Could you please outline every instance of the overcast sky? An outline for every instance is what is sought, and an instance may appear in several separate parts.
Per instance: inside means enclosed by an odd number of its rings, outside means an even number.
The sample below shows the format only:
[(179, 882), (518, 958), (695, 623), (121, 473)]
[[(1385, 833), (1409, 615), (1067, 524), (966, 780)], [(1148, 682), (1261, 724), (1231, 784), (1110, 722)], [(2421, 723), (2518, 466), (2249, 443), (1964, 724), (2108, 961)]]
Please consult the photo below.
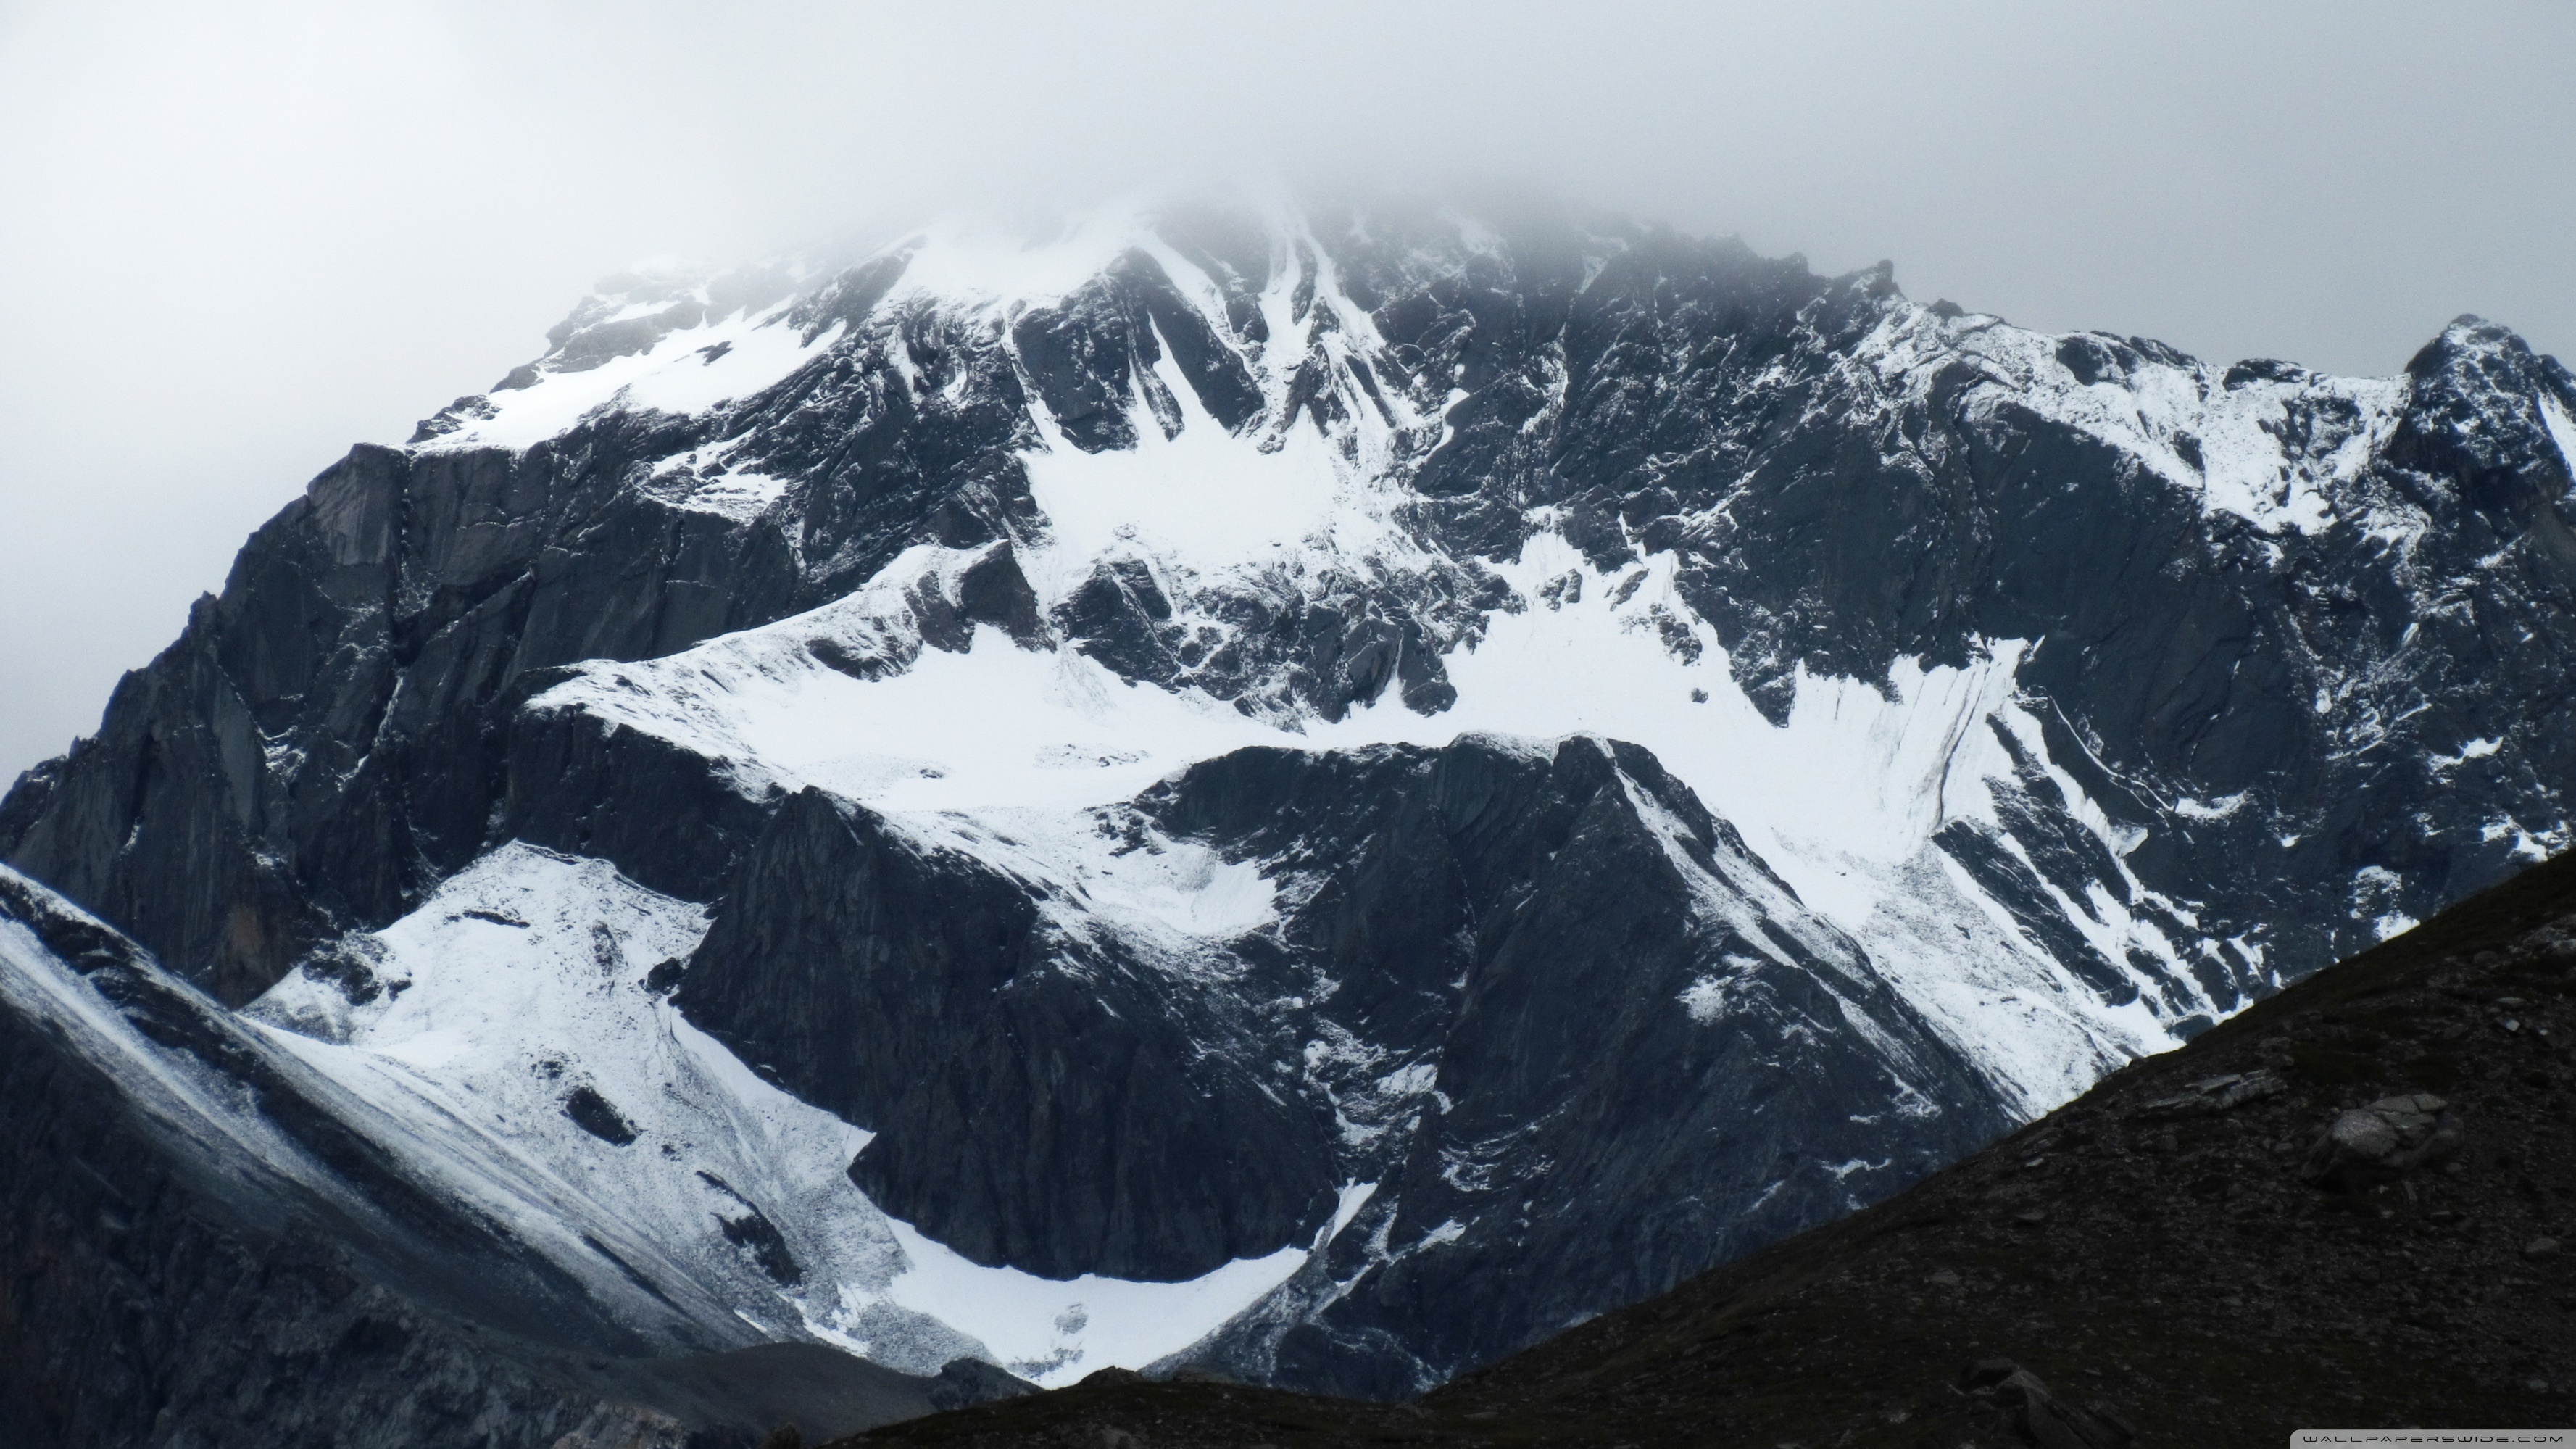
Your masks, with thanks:
[(2038, 327), (2150, 334), (2207, 357), (2280, 356), (2339, 372), (2390, 373), (2455, 313), (2487, 314), (2564, 357), (2576, 349), (2576, 4), (1927, 5), (1515, 3), (747, 3), (0, 3), (0, 761), (0, 782), (93, 727), (112, 682), (175, 635), (191, 597), (217, 587), (240, 539), (355, 440), (400, 441), (418, 418), (525, 361), (593, 278), (649, 256), (737, 259), (995, 203), (1062, 205), (1135, 183), (1282, 171), (1434, 187), (1462, 176), (1517, 181), (1841, 271), (1892, 257), (1902, 287)]

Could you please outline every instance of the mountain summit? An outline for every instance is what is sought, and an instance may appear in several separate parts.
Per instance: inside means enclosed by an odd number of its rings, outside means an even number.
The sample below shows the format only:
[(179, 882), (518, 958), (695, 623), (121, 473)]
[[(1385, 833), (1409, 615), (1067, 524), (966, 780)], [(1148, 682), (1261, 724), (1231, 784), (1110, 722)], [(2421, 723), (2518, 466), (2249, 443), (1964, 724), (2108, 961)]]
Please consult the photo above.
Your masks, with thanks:
[[(161, 1152), (248, 1181), (416, 1285), (501, 1243), (524, 1275), (440, 1309), (472, 1322), (505, 1298), (539, 1349), (640, 1359), (817, 1339), (917, 1376), (969, 1358), (1045, 1384), (1155, 1363), (1371, 1395), (1403, 1395), (1891, 1192), (2268, 993), (2567, 843), (2576, 378), (2499, 327), (2462, 318), (2391, 379), (2340, 380), (2261, 360), (2215, 368), (2146, 339), (2042, 334), (1901, 295), (1886, 267), (1837, 278), (1662, 229), (1409, 205), (1292, 207), (1219, 199), (1096, 214), (1038, 242), (963, 226), (922, 232), (852, 266), (613, 278), (488, 394), (456, 400), (400, 448), (357, 447), (258, 532), (173, 646), (118, 686), (98, 735), (22, 778), (0, 807), (16, 931), (0, 929), (0, 1001), (130, 1091)], [(70, 942), (111, 939), (131, 986), (108, 990)]]

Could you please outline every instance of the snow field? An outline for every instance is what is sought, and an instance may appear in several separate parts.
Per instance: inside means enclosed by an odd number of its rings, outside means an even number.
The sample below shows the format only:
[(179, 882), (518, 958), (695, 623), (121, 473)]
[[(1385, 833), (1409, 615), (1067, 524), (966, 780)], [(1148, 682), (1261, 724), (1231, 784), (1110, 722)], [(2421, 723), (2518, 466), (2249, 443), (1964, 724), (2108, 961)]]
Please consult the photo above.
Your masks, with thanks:
[[(1086, 1277), (1066, 1283), (972, 1263), (876, 1209), (844, 1171), (870, 1134), (771, 1086), (644, 986), (653, 966), (693, 949), (707, 926), (703, 909), (637, 887), (607, 865), (512, 843), (446, 882), (420, 909), (370, 938), (381, 995), (354, 1008), (335, 984), (298, 971), (248, 1009), (270, 1041), (367, 1100), (391, 1126), (383, 1138), (426, 1177), (479, 1200), (579, 1271), (599, 1272), (578, 1239), (595, 1236), (665, 1289), (694, 1289), (768, 1338), (813, 1335), (907, 1372), (934, 1372), (950, 1358), (971, 1353), (1053, 1386), (1104, 1366), (1140, 1367), (1182, 1349), (1286, 1278), (1306, 1257), (1295, 1244), (1179, 1284)], [(802, 1278), (779, 1284), (722, 1229), (755, 1208), (780, 1235)], [(595, 1135), (566, 1112), (571, 1093), (586, 1089), (608, 1104), (635, 1136), (623, 1146)]]
[[(1998, 727), (2043, 759), (2046, 741), (2015, 699), (2011, 676), (2027, 645), (2004, 640), (1963, 669), (1901, 661), (1886, 692), (1861, 681), (1801, 676), (1787, 725), (1773, 727), (1736, 685), (1714, 635), (1674, 592), (1670, 557), (1600, 574), (1559, 538), (1540, 534), (1502, 572), (1529, 605), (1493, 618), (1483, 639), (1444, 657), (1459, 702), (1441, 715), (1419, 716), (1387, 697), (1333, 724), (1309, 717), (1286, 729), (1194, 692), (1127, 683), (1072, 647), (1029, 650), (984, 627), (962, 655), (922, 649), (910, 670), (871, 683), (821, 665), (803, 642), (859, 616), (889, 621), (904, 578), (936, 571), (938, 550), (909, 552), (854, 599), (647, 663), (597, 665), (536, 699), (534, 709), (574, 708), (727, 762), (746, 792), (815, 786), (871, 806), (921, 837), (980, 854), (1028, 878), (1074, 883), (1102, 919), (1204, 922), (1184, 934), (1218, 935), (1256, 917), (1191, 899), (1220, 878), (1148, 853), (1117, 855), (1088, 812), (1122, 801), (1187, 764), (1251, 744), (1324, 749), (1397, 742), (1439, 747), (1468, 732), (1551, 739), (1586, 732), (1643, 744), (1740, 832), (1756, 854), (2033, 1113), (2072, 1096), (2108, 1067), (2173, 1041), (2143, 1000), (2115, 1009), (2027, 940), (2008, 914), (1930, 842), (1942, 825), (1961, 818), (1998, 826), (1994, 790), (2014, 787)], [(2059, 906), (2113, 963), (2134, 947), (2171, 962), (2187, 947), (2099, 893)], [(2134, 847), (2060, 770), (2056, 785), (2116, 857)], [(1142, 856), (1158, 873), (1152, 911), (1124, 891)], [(1702, 652), (1687, 661), (1663, 642), (1668, 624), (1690, 629)], [(1542, 587), (1572, 575), (1581, 586), (1541, 602)]]

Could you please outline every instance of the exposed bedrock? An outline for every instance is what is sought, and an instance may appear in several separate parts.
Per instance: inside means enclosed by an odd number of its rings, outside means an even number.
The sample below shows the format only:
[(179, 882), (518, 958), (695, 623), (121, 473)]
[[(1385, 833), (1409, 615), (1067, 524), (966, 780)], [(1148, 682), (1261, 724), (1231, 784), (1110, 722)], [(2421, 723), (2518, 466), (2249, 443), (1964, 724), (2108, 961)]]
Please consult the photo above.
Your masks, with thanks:
[(533, 1377), (507, 1343), (495, 1344), (370, 1283), (326, 1236), (254, 1228), (136, 1130), (118, 1087), (23, 1020), (0, 1011), (0, 1089), (11, 1106), (0, 1118), (0, 1201), (10, 1227), (0, 1238), (0, 1280), (11, 1285), (0, 1321), (0, 1438), (23, 1444), (156, 1443), (184, 1423), (194, 1444), (225, 1447), (300, 1442), (395, 1446), (444, 1441), (543, 1446), (578, 1424), (592, 1403)]
[(775, 801), (748, 797), (729, 776), (726, 766), (642, 731), (621, 728), (576, 708), (522, 710), (510, 720), (503, 793), (493, 806), (493, 834), (500, 839), (518, 839), (567, 853), (610, 860), (629, 878), (661, 893), (703, 899), (723, 878), (741, 852), (758, 836)]
[(1366, 1283), (1283, 1348), (1256, 1324), (1232, 1350), (1240, 1366), (1305, 1382), (1380, 1389), (1423, 1381), (1897, 1187), (2006, 1125), (1989, 1087), (1642, 750), (1579, 737), (1549, 750), (1470, 738), (1445, 749), (1242, 750), (1199, 765), (1136, 802), (1143, 822), (1262, 869), (1280, 886), (1274, 922), (1184, 957), (1114, 931), (1064, 931), (1031, 885), (986, 864), (911, 841), (870, 813), (808, 791), (786, 802), (733, 876), (676, 1000), (691, 1016), (792, 1089), (877, 1132), (851, 1172), (887, 1210), (970, 1255), (1062, 1278), (1086, 1271), (1175, 1279), (1312, 1239), (1345, 1184), (1378, 1183), (1370, 1214), (1334, 1243), (1335, 1273)]
[(1060, 1278), (1087, 1272), (1173, 1280), (1280, 1247), (1318, 1224), (1330, 1209), (1329, 1159), (1304, 1103), (1283, 1100), (1262, 1081), (1288, 1040), (1249, 1052), (1222, 1038), (1263, 1028), (1222, 1015), (1226, 1003), (1164, 978), (1116, 942), (1070, 938), (1052, 927), (1026, 884), (975, 859), (915, 842), (872, 813), (809, 790), (787, 800), (727, 883), (714, 925), (674, 999), (689, 1016), (798, 1094), (878, 1133), (850, 1171), (880, 1205), (972, 1258)]
[(1458, 697), (1440, 655), (1466, 633), (1476, 609), (1501, 607), (1511, 596), (1508, 587), (1472, 568), (1450, 567), (1395, 589), (1388, 580), (1363, 578), (1338, 570), (1319, 570), (1294, 590), (1246, 590), (1204, 596), (1179, 611), (1146, 562), (1130, 558), (1102, 561), (1055, 611), (1055, 625), (1075, 646), (1122, 676), (1178, 690), (1195, 688), (1244, 708), (1306, 706), (1328, 722), (1385, 698), (1423, 715), (1437, 714)]
[[(0, 808), (0, 854), (99, 909), (234, 1001), (337, 927), (379, 922), (487, 843), (506, 775), (514, 687), (529, 670), (589, 658), (642, 659), (841, 596), (914, 542), (969, 548), (1046, 533), (1022, 458), (1051, 424), (1076, 450), (1126, 448), (1140, 415), (1168, 434), (1182, 416), (1168, 373), (1217, 426), (1255, 446), (1310, 427), (1353, 457), (1368, 432), (1406, 493), (1397, 514), (1436, 555), (1385, 575), (1340, 558), (1294, 578), (1159, 580), (1144, 562), (1107, 560), (1044, 621), (1129, 678), (1204, 690), (1260, 714), (1339, 716), (1389, 693), (1427, 713), (1455, 699), (1442, 658), (1519, 600), (1485, 571), (1537, 532), (1561, 532), (1607, 569), (1666, 554), (1755, 702), (1782, 717), (1800, 672), (1882, 680), (1900, 658), (1958, 662), (1989, 639), (2035, 640), (2021, 678), (2056, 735), (2051, 752), (2121, 829), (2145, 831), (2129, 867), (2171, 899), (2203, 902), (2214, 932), (2270, 931), (2266, 969), (2296, 974), (2504, 873), (2555, 825), (2576, 738), (2517, 726), (2568, 692), (2576, 552), (2559, 418), (2576, 417), (2576, 380), (2502, 329), (2465, 319), (2424, 349), (2394, 390), (2263, 361), (2210, 369), (2152, 341), (2087, 333), (2048, 339), (1904, 299), (1885, 267), (1832, 279), (1726, 242), (1526, 210), (1476, 241), (1441, 207), (1324, 208), (1293, 236), (1222, 208), (1179, 208), (1087, 282), (1004, 323), (900, 287), (911, 261), (903, 248), (821, 284), (781, 324), (839, 339), (760, 393), (699, 415), (604, 412), (526, 450), (358, 448), (258, 533), (176, 645), (121, 687), (96, 738), (30, 775)], [(589, 368), (776, 295), (778, 274), (750, 271), (695, 292), (623, 278), (633, 295), (578, 313), (518, 387)], [(719, 475), (773, 479), (770, 501), (729, 510), (688, 505), (691, 488)], [(2302, 488), (2318, 511), (2282, 527)]]
[[(1814, 918), (1649, 754), (1632, 746), (1577, 737), (1545, 753), (1470, 738), (1446, 749), (1326, 755), (1246, 750), (1195, 768), (1145, 804), (1168, 825), (1268, 859), (1312, 890), (1275, 935), (1336, 988), (1314, 1005), (1317, 1035), (1344, 1030), (1396, 1061), (1431, 1067), (1425, 1087), (1379, 1141), (1345, 1149), (1348, 1175), (1381, 1183), (1370, 1211), (1307, 1273), (1209, 1353), (1240, 1372), (1358, 1393), (1401, 1393), (1902, 1186), (2007, 1124), (1984, 1078), (1873, 977), (1855, 949)], [(1627, 1226), (1610, 1236), (1585, 1226), (1603, 1212)]]
[(1177, 293), (1168, 273), (1143, 250), (1131, 250), (1117, 259), (1100, 277), (1052, 306), (1033, 309), (1013, 324), (1013, 341), (1038, 395), (1068, 439), (1086, 451), (1133, 446), (1137, 441), (1129, 409), (1140, 392), (1166, 432), (1178, 431), (1179, 403), (1155, 373), (1166, 354), (1203, 409), (1228, 431), (1237, 430), (1263, 412), (1264, 397), (1238, 353), (1221, 338), (1206, 316)]
[[(652, 656), (787, 612), (798, 580), (776, 527), (673, 508), (614, 483), (613, 448), (650, 453), (650, 429), (632, 419), (601, 425), (585, 447), (415, 455), (363, 446), (323, 475), (244, 546), (221, 595), (198, 601), (178, 642), (120, 683), (97, 735), (22, 780), (0, 809), (0, 848), (9, 862), (98, 910), (229, 1003), (255, 996), (314, 944), (349, 926), (383, 924), (484, 848), (508, 788), (511, 724), (535, 672), (576, 660)], [(599, 804), (557, 796), (550, 808), (570, 816)], [(539, 763), (577, 766), (558, 745)]]

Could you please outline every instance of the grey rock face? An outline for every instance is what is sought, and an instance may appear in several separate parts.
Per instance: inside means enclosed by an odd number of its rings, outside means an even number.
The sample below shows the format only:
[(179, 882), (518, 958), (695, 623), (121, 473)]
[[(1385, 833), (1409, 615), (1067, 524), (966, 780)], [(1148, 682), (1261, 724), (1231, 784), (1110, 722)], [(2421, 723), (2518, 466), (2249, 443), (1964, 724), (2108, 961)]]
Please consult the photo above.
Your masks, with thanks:
[[(1318, 1236), (1346, 1183), (1376, 1191), (1303, 1274), (1205, 1356), (1230, 1372), (1373, 1392), (1400, 1392), (1517, 1346), (1548, 1325), (1650, 1294), (1704, 1265), (1906, 1184), (2009, 1122), (1985, 1081), (1642, 750), (1580, 738), (1545, 753), (1469, 738), (1442, 750), (1241, 751), (1202, 764), (1099, 822), (1101, 831), (1207, 844), (1295, 885), (1285, 918), (1181, 969), (1129, 941), (1057, 935), (1031, 887), (977, 860), (916, 845), (866, 811), (809, 792), (788, 800), (735, 875), (675, 1000), (690, 1016), (799, 1094), (877, 1130), (850, 1172), (878, 1203), (971, 1257), (1059, 1277), (1087, 1271), (1176, 1280)], [(1733, 903), (1732, 927), (1706, 904), (1712, 891)]]
[[(1029, 439), (1018, 386), (993, 355), (964, 389), (937, 400), (888, 399), (845, 361), (799, 374), (731, 424), (612, 413), (524, 451), (402, 452), (363, 446), (324, 474), (245, 545), (221, 596), (200, 601), (179, 641), (119, 685), (99, 734), (25, 777), (0, 806), (0, 856), (98, 909), (226, 1002), (248, 1001), (314, 946), (348, 928), (388, 921), (495, 838), (526, 838), (616, 857), (639, 881), (697, 893), (727, 865), (747, 824), (736, 800), (704, 789), (702, 767), (657, 757), (654, 742), (553, 736), (541, 714), (520, 737), (520, 705), (574, 660), (651, 658), (833, 598), (926, 535), (963, 547), (1007, 536), (997, 525), (1027, 512), (1025, 479), (1010, 448)], [(725, 431), (757, 442), (732, 454), (732, 466), (794, 468), (810, 477), (795, 509), (742, 517), (675, 504), (693, 474), (656, 480), (651, 466)], [(1003, 569), (972, 581), (966, 614), (1019, 609)], [(673, 835), (645, 819), (678, 808), (700, 829)]]
[[(228, 1003), (254, 997), (300, 956), (350, 923), (381, 923), (480, 850), (510, 789), (510, 721), (527, 685), (570, 660), (655, 654), (786, 611), (794, 595), (777, 532), (681, 511), (609, 484), (638, 440), (611, 426), (569, 450), (416, 456), (363, 446), (319, 478), (245, 547), (221, 597), (201, 600), (180, 640), (118, 686), (101, 732), (12, 792), (8, 860), (99, 909)], [(531, 743), (522, 750), (579, 778), (578, 765)], [(556, 799), (555, 812), (580, 812), (590, 803)]]
[(728, 884), (726, 904), (673, 999), (690, 1017), (802, 1096), (879, 1132), (851, 1174), (883, 1206), (981, 1262), (1014, 1264), (1046, 1276), (1192, 1277), (1236, 1257), (1260, 1256), (1319, 1223), (1332, 1202), (1327, 1158), (1261, 1076), (1286, 1043), (1227, 1041), (1247, 1028), (1123, 953), (1051, 939), (1023, 883), (973, 860), (917, 847), (864, 811), (808, 791), (788, 799)]

